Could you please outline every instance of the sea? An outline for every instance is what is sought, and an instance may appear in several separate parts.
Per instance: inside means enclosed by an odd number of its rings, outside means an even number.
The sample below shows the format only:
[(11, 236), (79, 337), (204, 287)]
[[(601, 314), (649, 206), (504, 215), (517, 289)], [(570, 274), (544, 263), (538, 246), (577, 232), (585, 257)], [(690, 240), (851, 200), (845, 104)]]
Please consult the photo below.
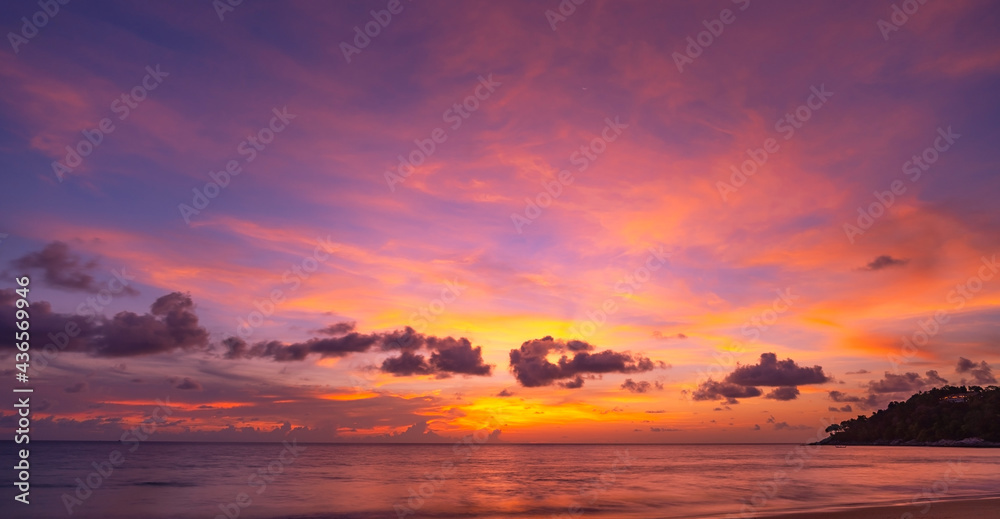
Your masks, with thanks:
[[(5, 486), (0, 504), (0, 518), (91, 518), (114, 519), (157, 518), (255, 519), (412, 518), (737, 518), (882, 505), (899, 505), (900, 517), (920, 517), (941, 501), (1000, 496), (1000, 449), (923, 447), (813, 446), (789, 444), (669, 444), (504, 444), (474, 441), (455, 444), (190, 443), (32, 442), (26, 476), (13, 467), (18, 463), (14, 442), (4, 442), (0, 458)], [(28, 477), (28, 505), (14, 499), (23, 492), (9, 482)]]

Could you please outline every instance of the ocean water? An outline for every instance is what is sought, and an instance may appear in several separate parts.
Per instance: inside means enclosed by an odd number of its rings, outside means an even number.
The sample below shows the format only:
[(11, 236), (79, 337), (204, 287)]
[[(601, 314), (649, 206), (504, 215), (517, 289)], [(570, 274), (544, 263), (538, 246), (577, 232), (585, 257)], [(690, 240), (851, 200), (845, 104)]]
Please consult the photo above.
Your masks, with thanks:
[[(848, 508), (878, 504), (897, 504), (916, 516), (939, 500), (1000, 496), (1000, 450), (909, 447), (815, 447), (795, 445), (527, 445), (472, 443), (464, 445), (223, 444), (189, 443), (36, 442), (31, 445), (29, 506), (13, 501), (17, 490), (7, 487), (0, 503), (0, 517), (9, 518), (317, 518), (479, 517), (484, 518), (529, 517), (647, 518), (748, 517), (798, 511)], [(15, 444), (5, 443), (0, 457), (7, 483), (14, 478)]]

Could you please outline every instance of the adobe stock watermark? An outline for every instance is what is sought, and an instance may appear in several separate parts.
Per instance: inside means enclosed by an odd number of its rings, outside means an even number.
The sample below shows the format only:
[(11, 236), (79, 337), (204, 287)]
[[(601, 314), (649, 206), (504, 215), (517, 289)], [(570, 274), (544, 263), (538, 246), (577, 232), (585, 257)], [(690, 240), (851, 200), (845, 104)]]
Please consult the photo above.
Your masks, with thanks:
[(398, 519), (414, 514), (421, 509), (428, 499), (431, 499), (450, 477), (455, 475), (460, 464), (469, 460), (482, 445), (486, 443), (498, 433), (502, 424), (498, 410), (493, 410), (487, 423), (481, 428), (470, 434), (466, 435), (453, 445), (452, 449), (455, 459), (442, 462), (440, 468), (432, 472), (426, 472), (422, 475), (428, 481), (421, 483), (415, 490), (412, 486), (407, 488), (409, 496), (404, 504), (398, 502), (393, 504), (393, 509)]
[(963, 462), (959, 461), (948, 462), (948, 467), (941, 477), (929, 487), (925, 487), (921, 493), (917, 494), (911, 499), (910, 504), (914, 506), (919, 506), (922, 501), (926, 501), (917, 515), (911, 512), (905, 512), (901, 514), (900, 519), (915, 519), (920, 516), (926, 515), (930, 510), (933, 504), (938, 501), (948, 493), (950, 489), (950, 484), (958, 482), (961, 476), (965, 475), (966, 469), (961, 466)]
[(636, 268), (629, 274), (618, 280), (614, 286), (615, 292), (614, 296), (607, 297), (598, 308), (586, 312), (586, 319), (572, 323), (569, 329), (572, 335), (586, 339), (594, 335), (619, 309), (619, 304), (615, 298), (625, 299), (635, 293), (646, 283), (652, 279), (654, 273), (667, 264), (667, 260), (673, 254), (664, 252), (663, 246), (656, 248), (652, 247), (648, 248), (649, 254), (643, 265)]
[[(515, 212), (511, 213), (510, 217), (515, 230), (518, 234), (522, 234), (524, 226), (532, 223), (542, 214), (543, 210), (551, 205), (564, 192), (564, 188), (572, 184), (575, 179), (569, 170), (560, 170), (555, 181), (541, 180), (543, 188), (533, 197), (525, 197), (526, 206), (523, 213)], [(617, 115), (612, 122), (611, 117), (605, 118), (605, 125), (598, 136), (594, 137), (588, 144), (581, 145), (577, 151), (573, 152), (569, 157), (572, 164), (577, 166), (577, 172), (584, 172), (602, 154), (607, 150), (609, 143), (616, 141), (629, 125), (620, 122)]]
[(888, 21), (880, 19), (876, 22), (877, 27), (882, 35), (884, 41), (888, 41), (891, 33), (899, 31), (901, 27), (909, 21), (909, 17), (917, 13), (917, 12), (922, 5), (926, 4), (928, 0), (904, 0), (901, 5), (893, 4), (891, 7), (891, 14)]
[[(447, 310), (448, 306), (460, 297), (462, 293), (469, 286), (461, 284), (459, 280), (456, 278), (452, 280), (446, 280), (440, 290), (440, 296), (431, 300), (409, 316), (408, 326), (418, 333), (424, 332), (430, 324), (434, 322)], [(394, 341), (394, 346), (401, 349), (407, 348), (409, 344), (416, 338), (416, 334), (404, 334), (401, 340)]]
[[(706, 30), (700, 32), (694, 37), (689, 36), (685, 39), (688, 43), (683, 54), (675, 51), (672, 56), (679, 73), (684, 73), (684, 66), (692, 63), (703, 54), (705, 49), (712, 45), (724, 32), (726, 25), (732, 24), (736, 19), (735, 13), (728, 8), (722, 10), (717, 19), (702, 20)], [(744, 11), (750, 6), (750, 0), (732, 0), (733, 4), (739, 5), (739, 10)]]
[[(447, 141), (449, 136), (447, 130), (437, 126), (430, 133), (429, 139), (414, 139), (415, 148), (406, 155), (397, 155), (399, 161), (395, 171), (388, 170), (383, 174), (391, 193), (395, 191), (395, 185), (401, 183), (408, 177), (434, 153), (439, 145)], [(480, 108), (482, 102), (490, 98), (495, 91), (502, 83), (493, 80), (492, 72), (485, 77), (480, 75), (472, 93), (443, 112), (442, 117), (443, 122), (450, 123), (449, 128), (454, 131), (461, 127), (464, 121)]]
[[(109, 453), (107, 460), (91, 462), (94, 470), (84, 478), (75, 478), (77, 485), (73, 494), (63, 493), (61, 499), (68, 515), (72, 516), (74, 507), (81, 506), (113, 474), (115, 468), (123, 464), (126, 458), (122, 451), (116, 449)], [(170, 416), (173, 412), (169, 403), (169, 396), (162, 400), (156, 399), (157, 406), (151, 413), (150, 417), (137, 426), (123, 432), (120, 438), (120, 442), (123, 447), (127, 446), (129, 452), (135, 452), (142, 441), (146, 441), (157, 429), (158, 425), (166, 421), (164, 417), (160, 416), (161, 411), (165, 416)]]
[(593, 506), (601, 494), (607, 492), (617, 479), (617, 474), (630, 468), (632, 459), (627, 448), (623, 451), (615, 451), (616, 458), (610, 469), (603, 472), (596, 478), (579, 490), (578, 498), (568, 507), (568, 511), (557, 516), (553, 514), (554, 519), (575, 519), (583, 515), (585, 507)]
[(783, 290), (775, 290), (777, 297), (772, 300), (771, 308), (766, 309), (744, 321), (740, 330), (745, 341), (733, 341), (728, 349), (721, 352), (712, 352), (715, 363), (705, 370), (699, 369), (694, 386), (687, 386), (681, 393), (685, 400), (692, 404), (691, 394), (702, 383), (710, 379), (715, 375), (727, 375), (736, 365), (737, 360), (746, 352), (746, 346), (753, 344), (760, 339), (761, 335), (777, 323), (779, 317), (790, 309), (801, 296), (793, 294), (790, 287)]
[[(716, 185), (723, 202), (728, 202), (729, 193), (734, 193), (747, 182), (748, 178), (753, 176), (767, 161), (772, 156), (780, 150), (780, 146), (775, 138), (768, 138), (763, 143), (762, 147), (755, 149), (747, 148), (746, 153), (748, 157), (738, 168), (734, 165), (730, 166), (731, 172), (729, 182), (716, 181)], [(825, 90), (825, 84), (821, 84), (818, 88), (814, 85), (810, 87), (811, 93), (803, 104), (797, 107), (794, 112), (786, 113), (785, 117), (778, 119), (774, 125), (775, 131), (782, 134), (783, 140), (787, 141), (793, 137), (798, 129), (802, 128), (804, 123), (810, 120), (814, 113), (824, 106), (829, 99), (835, 93)]]
[(761, 509), (767, 506), (768, 501), (776, 496), (783, 485), (789, 481), (791, 476), (803, 469), (821, 447), (815, 443), (827, 437), (826, 428), (833, 423), (831, 419), (826, 417), (820, 419), (821, 425), (816, 431), (815, 435), (806, 438), (804, 445), (798, 445), (787, 452), (784, 458), (788, 470), (776, 470), (773, 474), (771, 479), (757, 485), (759, 490), (753, 493), (747, 502), (744, 502), (739, 514), (729, 514), (726, 519), (745, 519), (757, 517)]
[(228, 161), (224, 168), (217, 172), (212, 170), (208, 172), (209, 182), (200, 189), (196, 187), (192, 189), (193, 195), (191, 204), (182, 203), (178, 204), (178, 209), (182, 218), (188, 226), (191, 226), (191, 217), (198, 215), (209, 205), (210, 201), (218, 196), (230, 183), (232, 179), (242, 173), (242, 166), (251, 163), (257, 156), (261, 152), (274, 141), (276, 135), (283, 132), (297, 116), (288, 112), (288, 108), (285, 106), (280, 109), (276, 108), (271, 109), (273, 116), (268, 124), (246, 138), (236, 146), (237, 153), (242, 156), (246, 156), (242, 164), (234, 159)]
[(119, 269), (110, 270), (111, 277), (95, 295), (87, 297), (75, 307), (75, 316), (67, 319), (62, 331), (47, 334), (49, 340), (34, 358), (30, 370), (32, 376), (36, 376), (44, 371), (53, 359), (69, 346), (70, 340), (78, 336), (83, 330), (74, 317), (84, 318), (87, 324), (94, 324), (99, 318), (103, 310), (111, 304), (115, 296), (123, 292), (135, 294), (134, 289), (130, 287), (130, 282), (136, 278), (123, 267)]
[(544, 10), (544, 15), (550, 26), (553, 31), (557, 31), (557, 24), (566, 21), (568, 17), (575, 13), (577, 7), (583, 4), (587, 0), (561, 0), (557, 7), (558, 12), (551, 9)]
[(357, 393), (375, 390), (378, 382), (377, 376), (373, 375), (377, 369), (373, 364), (362, 364), (355, 361), (348, 366), (347, 385)]
[(266, 318), (274, 314), (278, 306), (285, 301), (288, 292), (297, 290), (305, 280), (318, 270), (319, 266), (328, 261), (337, 247), (331, 240), (330, 234), (324, 238), (317, 238), (315, 247), (310, 255), (305, 256), (282, 274), (281, 279), (285, 287), (272, 289), (266, 298), (255, 300), (253, 305), (256, 309), (247, 314), (245, 318), (237, 317), (236, 335), (245, 340), (249, 339), (255, 329), (263, 325)]
[[(876, 220), (882, 217), (895, 202), (897, 197), (903, 195), (907, 189), (902, 180), (896, 179), (890, 185), (888, 191), (873, 191), (875, 200), (866, 208), (858, 207), (857, 225), (847, 223), (843, 223), (843, 229), (850, 243), (855, 244), (855, 237), (863, 235), (873, 226)], [(937, 134), (932, 145), (927, 147), (918, 155), (913, 155), (911, 159), (903, 163), (902, 170), (911, 182), (917, 182), (932, 165), (937, 162), (942, 154), (950, 149), (961, 135), (953, 132), (952, 127), (948, 126), (947, 130), (937, 127)]]
[(951, 308), (939, 308), (924, 320), (918, 322), (918, 329), (909, 336), (901, 337), (900, 355), (888, 354), (887, 358), (894, 372), (899, 373), (901, 365), (906, 364), (915, 357), (920, 347), (926, 347), (932, 338), (941, 332), (943, 325), (949, 321), (951, 313), (961, 310), (983, 289), (985, 282), (993, 279), (1000, 270), (1000, 264), (995, 253), (991, 258), (983, 256), (976, 276), (972, 276), (963, 282), (956, 284), (953, 290), (949, 291), (945, 298), (946, 302), (951, 304)]
[[(278, 475), (284, 473), (285, 467), (294, 463), (301, 453), (305, 451), (306, 447), (296, 445), (296, 440), (292, 439), (290, 444), (287, 440), (282, 442), (284, 447), (278, 456), (264, 468), (259, 468), (247, 478), (247, 485), (252, 488), (255, 495), (261, 495), (266, 490), (269, 483), (273, 483)], [(243, 511), (254, 503), (249, 493), (241, 490), (231, 502), (219, 504), (218, 508), (224, 513), (216, 515), (214, 519), (237, 519)]]
[(419, 332), (423, 331), (431, 323), (435, 322), (439, 316), (443, 314), (449, 305), (457, 299), (468, 286), (461, 284), (457, 278), (456, 279), (444, 282), (440, 292), (440, 296), (431, 300), (428, 304), (422, 306), (409, 317), (409, 325)]
[(351, 56), (361, 53), (363, 49), (367, 48), (373, 39), (380, 35), (382, 31), (391, 23), (393, 16), (401, 13), (404, 8), (400, 0), (389, 0), (385, 9), (377, 11), (373, 10), (369, 13), (372, 19), (363, 25), (363, 30), (361, 25), (354, 27), (355, 36), (353, 40), (354, 44), (353, 46), (345, 40), (340, 43), (340, 48), (347, 63), (351, 63)]
[(19, 33), (12, 32), (8, 32), (7, 37), (15, 53), (18, 54), (20, 50), (19, 47), (28, 43), (39, 34), (41, 28), (45, 27), (61, 10), (60, 6), (66, 6), (71, 0), (40, 0), (36, 3), (41, 9), (31, 15), (30, 19), (26, 16), (21, 18), (22, 24)]
[(224, 16), (226, 13), (235, 11), (235, 7), (241, 6), (244, 0), (213, 0), (212, 5), (216, 13), (219, 18), (220, 22), (224, 22)]
[[(105, 117), (99, 121), (96, 128), (81, 130), (83, 137), (74, 145), (66, 145), (66, 153), (63, 162), (53, 161), (51, 166), (59, 181), (63, 181), (66, 174), (70, 173), (82, 164), (84, 158), (88, 157), (100, 146), (104, 139), (116, 129), (114, 123), (110, 117)], [(147, 74), (142, 78), (141, 82), (126, 93), (122, 93), (120, 97), (111, 102), (110, 109), (117, 117), (119, 121), (123, 121), (147, 98), (148, 93), (156, 89), (170, 73), (161, 71), (158, 63), (155, 67), (149, 66), (145, 68)]]

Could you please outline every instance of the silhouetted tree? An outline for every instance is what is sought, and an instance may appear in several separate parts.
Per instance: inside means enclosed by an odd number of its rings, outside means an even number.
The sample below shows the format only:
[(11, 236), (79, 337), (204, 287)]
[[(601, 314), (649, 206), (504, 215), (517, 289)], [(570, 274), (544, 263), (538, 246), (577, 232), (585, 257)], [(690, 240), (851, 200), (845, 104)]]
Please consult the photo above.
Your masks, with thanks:
[[(940, 440), (960, 440), (968, 438), (980, 438), (987, 441), (1000, 442), (1000, 387), (994, 385), (985, 388), (978, 386), (946, 386), (916, 393), (905, 402), (890, 402), (885, 410), (878, 410), (869, 417), (862, 415), (828, 427), (826, 431), (834, 433), (823, 443), (860, 443), (906, 441), (934, 442)], [(960, 399), (949, 400), (945, 397), (960, 395)]]

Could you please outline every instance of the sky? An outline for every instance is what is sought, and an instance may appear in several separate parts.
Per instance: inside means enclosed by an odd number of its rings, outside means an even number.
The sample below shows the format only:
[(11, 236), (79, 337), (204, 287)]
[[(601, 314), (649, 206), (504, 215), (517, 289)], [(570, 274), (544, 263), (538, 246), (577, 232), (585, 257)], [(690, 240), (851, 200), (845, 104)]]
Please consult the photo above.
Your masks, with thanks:
[[(1000, 176), (1000, 101), (1000, 10), (994, 2), (597, 1), (485, 2), (412, 1), (243, 3), (205, 2), (71, 2), (43, 16), (35, 2), (10, 3), (0, 18), (9, 46), (0, 52), (0, 290), (0, 371), (8, 387), (32, 387), (32, 426), (37, 439), (113, 439), (139, 426), (159, 440), (385, 442), (449, 441), (482, 429), (501, 442), (803, 442), (825, 427), (941, 384), (992, 385), (1000, 358)], [(17, 382), (15, 319), (20, 277), (30, 278), (30, 382)], [(0, 408), (0, 430), (13, 431), (16, 416)]]

